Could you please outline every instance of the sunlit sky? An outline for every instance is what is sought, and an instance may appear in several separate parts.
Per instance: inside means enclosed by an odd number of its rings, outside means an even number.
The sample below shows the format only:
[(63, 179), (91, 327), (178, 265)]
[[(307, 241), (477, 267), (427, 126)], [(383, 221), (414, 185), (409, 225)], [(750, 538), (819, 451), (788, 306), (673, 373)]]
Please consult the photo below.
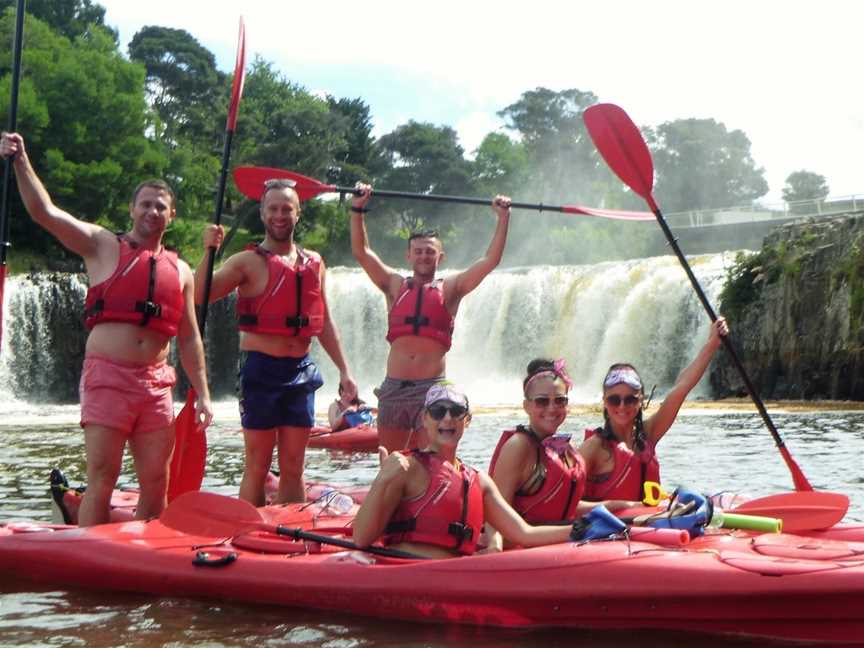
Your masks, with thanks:
[(376, 134), (383, 134), (410, 119), (455, 127), (469, 154), (487, 133), (503, 126), (496, 112), (517, 100), (524, 91), (543, 86), (557, 91), (572, 88), (594, 92), (600, 99), (622, 105), (638, 125), (653, 125), (680, 118), (713, 118), (748, 135), (755, 163), (765, 169), (770, 191), (763, 201), (779, 201), (786, 176), (801, 168), (825, 175), (833, 196), (864, 194), (861, 157), (864, 150), (864, 81), (862, 75), (861, 29), (864, 24), (864, 3), (830, 0), (803, 2), (796, 0), (655, 1), (620, 0), (616, 2), (444, 0), (428, 3), (384, 0), (311, 2), (179, 0), (96, 0), (106, 8), (106, 23), (119, 30), (123, 52), (132, 36), (146, 24), (185, 29), (216, 56), (220, 70), (233, 70), (240, 14), (246, 22), (248, 57), (260, 55), (289, 79), (311, 90), (341, 97), (360, 97), (370, 106)]

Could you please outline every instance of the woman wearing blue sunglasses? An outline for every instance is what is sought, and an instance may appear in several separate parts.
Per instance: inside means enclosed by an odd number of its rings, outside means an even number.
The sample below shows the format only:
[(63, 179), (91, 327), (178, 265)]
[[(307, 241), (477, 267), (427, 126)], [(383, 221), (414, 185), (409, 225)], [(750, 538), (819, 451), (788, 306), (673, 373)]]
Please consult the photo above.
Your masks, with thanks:
[(686, 397), (702, 377), (721, 342), (721, 337), (728, 334), (728, 325), (721, 316), (711, 326), (707, 342), (694, 360), (681, 372), (672, 388), (656, 412), (643, 421), (644, 389), (642, 379), (632, 365), (625, 363), (614, 364), (609, 369), (603, 382), (604, 427), (586, 431), (586, 438), (579, 451), (585, 459), (589, 476), (584, 496), (590, 500), (622, 499), (642, 500), (645, 481), (660, 482), (659, 465), (655, 450), (657, 444), (673, 424)]

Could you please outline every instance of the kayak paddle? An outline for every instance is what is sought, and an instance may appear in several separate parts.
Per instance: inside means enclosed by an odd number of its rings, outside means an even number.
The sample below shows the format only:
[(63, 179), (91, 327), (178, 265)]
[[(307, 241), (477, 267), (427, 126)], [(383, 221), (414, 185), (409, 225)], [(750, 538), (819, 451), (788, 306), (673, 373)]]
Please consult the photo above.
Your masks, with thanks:
[[(175, 420), (175, 444), (169, 471), (169, 478), (167, 498), (169, 502), (183, 492), (199, 490), (205, 471), (207, 447), (205, 430), (201, 428), (195, 414), (196, 392), (190, 387), (185, 405)], [(227, 183), (228, 162), (244, 84), (246, 51), (244, 22), (241, 16), (240, 23), (238, 45), (225, 135), (221, 170), (217, 194), (214, 221), (216, 225), (220, 223), (225, 190)], [(215, 256), (215, 248), (209, 248), (207, 270), (205, 280), (203, 301), (198, 314), (198, 324), (202, 341), (204, 336)]]
[[(654, 215), (668, 242), (686, 273), (694, 290), (712, 322), (716, 321), (717, 316), (687, 261), (653, 197), (654, 170), (651, 155), (646, 143), (639, 130), (624, 110), (617, 105), (600, 103), (589, 107), (584, 114), (585, 125), (597, 149), (608, 165), (624, 183), (645, 200)], [(813, 488), (793, 458), (777, 430), (735, 350), (727, 334), (721, 340), (743, 380), (744, 384), (791, 473), (796, 491), (813, 491)]]
[(190, 491), (178, 496), (162, 513), (159, 519), (165, 526), (190, 535), (217, 537), (232, 537), (259, 530), (286, 536), (296, 540), (307, 540), (388, 557), (418, 560), (425, 557), (398, 550), (375, 546), (361, 548), (350, 541), (335, 537), (319, 534), (302, 529), (270, 524), (266, 522), (258, 509), (246, 501), (214, 493), (199, 491)]
[(816, 491), (799, 491), (763, 497), (746, 502), (734, 508), (732, 512), (753, 515), (764, 515), (783, 519), (783, 531), (791, 533), (829, 528), (842, 520), (848, 510), (849, 500), (847, 496), (839, 493)]
[[(236, 168), (233, 172), (235, 183), (242, 194), (253, 200), (259, 200), (263, 194), (265, 184), (268, 180), (287, 179), (295, 182), (294, 189), (302, 202), (323, 193), (357, 194), (357, 190), (352, 187), (343, 187), (324, 184), (312, 178), (291, 171), (269, 167), (242, 166)], [(571, 214), (578, 214), (622, 220), (641, 221), (653, 220), (653, 216), (648, 212), (642, 212), (591, 208), (578, 205), (556, 206), (552, 205), (512, 202), (511, 208), (544, 211), (554, 211)], [(490, 206), (491, 200), (478, 198), (381, 190), (372, 191), (373, 196), (381, 197)]]
[[(0, 337), (2, 337), (2, 308), (7, 268), (6, 258), (9, 246), (10, 230), (9, 205), (12, 193), (13, 158), (9, 157), (5, 161), (2, 194), (2, 202), (0, 202), (0, 249)], [(13, 61), (10, 98), (10, 106), (8, 120), (8, 132), (15, 132), (17, 128), (17, 115), (23, 42), (23, 35), (25, 12), (25, 0), (17, 0), (15, 31), (13, 46)]]

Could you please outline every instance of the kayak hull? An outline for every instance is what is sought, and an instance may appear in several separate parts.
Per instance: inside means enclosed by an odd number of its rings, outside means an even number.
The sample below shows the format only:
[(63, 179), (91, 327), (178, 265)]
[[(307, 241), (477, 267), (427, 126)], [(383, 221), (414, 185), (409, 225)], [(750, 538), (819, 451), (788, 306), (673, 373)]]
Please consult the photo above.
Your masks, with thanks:
[(379, 446), (377, 427), (366, 425), (359, 426), (333, 432), (329, 428), (323, 427), (313, 428), (307, 443), (308, 448), (335, 450), (346, 452), (375, 452)]
[[(258, 531), (219, 545), (211, 538), (181, 534), (155, 520), (26, 533), (0, 528), (0, 572), (53, 585), (177, 596), (209, 597), (340, 612), (390, 619), (511, 627), (652, 628), (854, 644), (864, 635), (864, 545), (771, 533), (757, 537), (728, 533), (707, 536), (675, 550), (641, 542), (613, 541), (579, 545), (572, 543), (447, 560), (408, 560), (376, 557), (323, 545), (295, 542)], [(309, 528), (321, 523), (294, 507), (262, 508), (269, 520)], [(256, 536), (270, 542), (254, 549)]]

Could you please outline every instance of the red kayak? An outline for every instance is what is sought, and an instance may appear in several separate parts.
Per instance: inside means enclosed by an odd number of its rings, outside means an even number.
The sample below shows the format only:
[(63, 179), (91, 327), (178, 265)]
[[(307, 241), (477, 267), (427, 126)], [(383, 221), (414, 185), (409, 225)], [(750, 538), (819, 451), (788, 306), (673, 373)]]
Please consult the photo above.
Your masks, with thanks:
[[(358, 614), (378, 618), (510, 627), (556, 627), (677, 630), (814, 642), (828, 641), (858, 646), (864, 633), (864, 543), (832, 541), (781, 534), (755, 535), (721, 530), (673, 548), (632, 539), (565, 544), (444, 560), (394, 558), (329, 546), (329, 539), (351, 542), (344, 520), (321, 519), (311, 508), (292, 505), (252, 510), (263, 522), (236, 521), (241, 526), (228, 541), (211, 530), (234, 524), (233, 506), (203, 508), (195, 514), (213, 521), (206, 533), (184, 533), (169, 526), (168, 510), (161, 520), (124, 522), (93, 527), (60, 529), (37, 524), (0, 527), (0, 571), (7, 577), (25, 578), (54, 586), (126, 591), (159, 595), (206, 597)], [(288, 540), (268, 525), (282, 523), (325, 541)]]
[[(52, 519), (56, 525), (77, 525), (79, 511), (85, 487), (70, 487), (66, 478), (60, 470), (56, 468), (51, 471)], [(361, 504), (369, 487), (346, 486), (314, 482), (306, 482), (307, 501), (311, 503), (325, 503), (331, 500), (331, 492), (351, 498), (357, 505)], [(140, 491), (136, 488), (127, 488), (113, 490), (110, 505), (110, 522), (130, 521), (134, 519)], [(278, 489), (278, 476), (271, 472), (268, 476), (265, 486), (267, 501), (271, 502)], [(334, 502), (330, 508), (337, 509)]]
[(379, 445), (377, 427), (368, 425), (361, 425), (334, 432), (328, 427), (317, 427), (313, 428), (306, 446), (312, 448), (336, 450), (347, 452), (376, 452)]

